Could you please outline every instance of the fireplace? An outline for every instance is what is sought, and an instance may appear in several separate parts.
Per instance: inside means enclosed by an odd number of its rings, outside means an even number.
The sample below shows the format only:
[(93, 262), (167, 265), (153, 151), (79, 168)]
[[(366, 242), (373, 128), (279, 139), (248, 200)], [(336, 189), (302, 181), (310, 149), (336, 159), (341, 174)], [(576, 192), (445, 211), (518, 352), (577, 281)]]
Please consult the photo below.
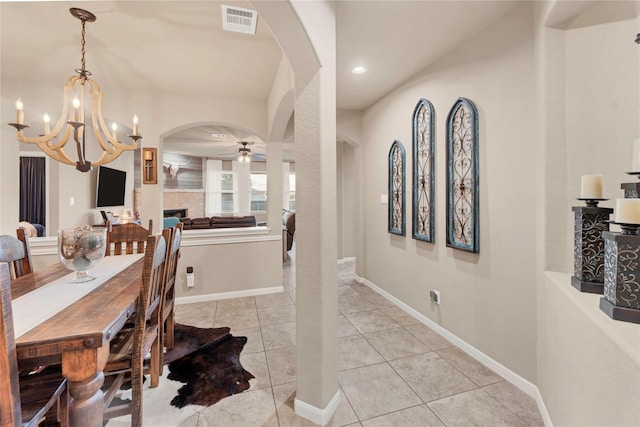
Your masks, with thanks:
[(170, 217), (185, 218), (187, 217), (188, 209), (184, 208), (185, 209), (167, 209), (163, 210), (163, 214), (164, 218)]

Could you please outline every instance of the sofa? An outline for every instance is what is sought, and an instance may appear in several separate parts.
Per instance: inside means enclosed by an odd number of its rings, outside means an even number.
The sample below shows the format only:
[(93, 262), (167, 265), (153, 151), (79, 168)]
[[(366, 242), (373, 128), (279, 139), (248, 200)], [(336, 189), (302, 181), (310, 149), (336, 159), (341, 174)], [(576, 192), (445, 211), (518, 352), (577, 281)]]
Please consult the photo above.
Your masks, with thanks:
[(255, 216), (211, 216), (213, 217), (193, 218), (180, 218), (180, 222), (183, 223), (183, 230), (214, 229), (221, 228), (256, 227), (256, 221)]
[(27, 236), (31, 238), (38, 237), (44, 237), (46, 234), (46, 229), (43, 225), (35, 223), (30, 223), (26, 221), (22, 221), (18, 223), (18, 227), (24, 228), (27, 232)]
[(286, 227), (287, 235), (287, 251), (292, 250), (293, 241), (295, 230), (295, 211), (288, 210), (283, 208), (282, 225)]

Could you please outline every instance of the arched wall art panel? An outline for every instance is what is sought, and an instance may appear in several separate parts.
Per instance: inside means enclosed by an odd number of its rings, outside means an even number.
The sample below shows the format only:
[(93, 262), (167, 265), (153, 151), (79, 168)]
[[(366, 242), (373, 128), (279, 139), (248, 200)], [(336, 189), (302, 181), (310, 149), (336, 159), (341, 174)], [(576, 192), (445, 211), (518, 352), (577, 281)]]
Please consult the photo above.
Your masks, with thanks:
[(447, 120), (447, 246), (475, 253), (479, 253), (479, 176), (478, 165), (479, 161), (478, 146), (478, 112), (472, 101), (464, 98), (459, 98), (450, 111)]
[(405, 236), (405, 182), (406, 156), (404, 147), (401, 142), (396, 140), (392, 145), (388, 157), (388, 182), (389, 186), (388, 203), (388, 233)]
[(432, 103), (425, 99), (420, 99), (414, 111), (413, 120), (413, 205), (412, 238), (419, 240), (433, 243), (435, 239), (434, 190), (434, 182), (435, 178), (434, 169), (434, 109)]

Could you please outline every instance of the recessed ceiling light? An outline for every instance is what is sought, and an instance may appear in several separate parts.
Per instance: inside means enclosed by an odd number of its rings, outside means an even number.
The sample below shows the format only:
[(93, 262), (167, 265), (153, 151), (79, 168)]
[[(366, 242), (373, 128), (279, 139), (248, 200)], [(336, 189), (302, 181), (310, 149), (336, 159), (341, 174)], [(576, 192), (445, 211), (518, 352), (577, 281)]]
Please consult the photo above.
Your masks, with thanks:
[(216, 138), (225, 138), (228, 136), (224, 133), (213, 133), (212, 132), (211, 137)]
[(363, 74), (367, 72), (367, 70), (365, 67), (361, 66), (357, 66), (353, 68), (352, 71), (353, 74)]

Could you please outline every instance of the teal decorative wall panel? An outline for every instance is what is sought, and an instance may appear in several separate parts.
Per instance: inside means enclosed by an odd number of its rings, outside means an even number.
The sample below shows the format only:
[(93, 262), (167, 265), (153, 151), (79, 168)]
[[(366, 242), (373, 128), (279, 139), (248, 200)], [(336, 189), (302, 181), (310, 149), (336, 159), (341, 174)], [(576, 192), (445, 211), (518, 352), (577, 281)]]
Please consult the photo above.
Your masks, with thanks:
[(452, 108), (447, 119), (447, 246), (475, 253), (479, 252), (479, 167), (478, 140), (478, 114), (475, 106), (469, 99), (459, 98)]
[(427, 99), (420, 99), (414, 110), (413, 121), (413, 204), (412, 210), (413, 214), (413, 239), (434, 243), (435, 239), (434, 233), (435, 223), (434, 183), (435, 179), (434, 168), (434, 107)]
[(388, 157), (388, 183), (389, 187), (388, 200), (388, 233), (405, 236), (405, 182), (406, 156), (404, 147), (401, 142), (396, 140), (392, 145)]

